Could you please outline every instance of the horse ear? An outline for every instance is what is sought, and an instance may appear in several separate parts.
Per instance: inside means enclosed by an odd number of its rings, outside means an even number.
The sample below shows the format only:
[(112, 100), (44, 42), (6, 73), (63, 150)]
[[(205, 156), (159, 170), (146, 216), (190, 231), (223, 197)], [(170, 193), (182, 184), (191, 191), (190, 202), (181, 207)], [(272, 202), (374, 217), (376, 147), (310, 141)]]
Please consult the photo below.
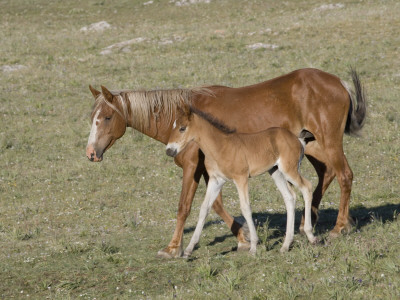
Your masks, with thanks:
[(107, 87), (101, 86), (102, 92), (106, 100), (109, 100), (107, 101), (111, 102), (113, 101), (113, 97), (112, 93), (106, 88)]
[(90, 85), (89, 84), (89, 88), (95, 99), (101, 94), (101, 92), (97, 90)]

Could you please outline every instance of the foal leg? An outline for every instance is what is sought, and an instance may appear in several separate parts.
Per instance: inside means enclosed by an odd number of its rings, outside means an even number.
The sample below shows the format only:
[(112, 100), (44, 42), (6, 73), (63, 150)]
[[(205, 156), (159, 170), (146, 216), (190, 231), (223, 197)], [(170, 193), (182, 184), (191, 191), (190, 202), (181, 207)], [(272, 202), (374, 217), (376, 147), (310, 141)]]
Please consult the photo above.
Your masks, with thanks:
[(198, 242), (200, 238), (201, 233), (204, 226), (205, 220), (215, 200), (220, 192), (225, 181), (220, 178), (216, 178), (212, 177), (209, 181), (207, 188), (206, 195), (200, 209), (199, 218), (193, 235), (189, 244), (185, 250), (183, 257), (187, 258), (191, 255), (195, 246)]
[(287, 213), (287, 218), (286, 233), (285, 237), (284, 242), (279, 252), (285, 252), (289, 250), (289, 248), (293, 241), (294, 233), (295, 208), (295, 199), (294, 199), (291, 191), (289, 190), (287, 181), (281, 171), (277, 169), (276, 171), (271, 174), (271, 178), (272, 177), (278, 189), (281, 193), (284, 199), (285, 204)]
[(255, 227), (252, 217), (252, 213), (250, 205), (248, 190), (248, 181), (246, 177), (234, 181), (238, 191), (240, 201), (240, 205), (242, 213), (248, 225), (250, 233), (250, 248), (249, 252), (253, 255), (257, 254), (256, 253), (256, 249), (258, 241), (258, 238)]
[[(222, 199), (222, 190), (219, 194), (212, 207), (215, 211), (224, 221), (231, 230), (233, 234), (237, 237), (238, 243), (238, 251), (245, 250), (249, 250), (250, 246), (249, 239), (249, 232), (246, 223), (242, 225), (235, 221), (233, 217), (224, 209)], [(209, 177), (207, 173), (204, 177), (207, 184), (208, 184)]]
[(308, 240), (313, 244), (317, 242), (317, 238), (313, 235), (313, 231), (311, 219), (311, 212), (312, 196), (311, 192), (312, 190), (312, 186), (311, 182), (306, 179), (299, 174), (295, 177), (294, 182), (295, 180), (295, 185), (299, 188), (303, 196), (303, 197), (305, 204), (305, 210), (304, 208), (305, 214), (304, 231), (307, 236)]
[(312, 230), (311, 215), (311, 208), (312, 198), (311, 194), (312, 190), (312, 185), (310, 181), (300, 175), (297, 164), (296, 165), (295, 160), (291, 160), (283, 161), (278, 169), (283, 172), (282, 173), (285, 179), (295, 185), (302, 192), (303, 198), (305, 202), (305, 217), (304, 230), (308, 238), (311, 243), (315, 243), (316, 239), (313, 234)]

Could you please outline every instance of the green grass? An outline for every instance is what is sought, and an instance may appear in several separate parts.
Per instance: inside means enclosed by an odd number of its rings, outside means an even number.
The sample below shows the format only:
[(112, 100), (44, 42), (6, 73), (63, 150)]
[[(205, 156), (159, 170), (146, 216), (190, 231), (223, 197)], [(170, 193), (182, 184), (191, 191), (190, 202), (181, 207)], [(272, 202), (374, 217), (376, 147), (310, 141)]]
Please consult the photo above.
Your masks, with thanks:
[[(0, 298), (70, 299), (155, 299), (164, 298), (193, 299), (211, 298), (252, 299), (396, 299), (400, 297), (400, 202), (399, 198), (400, 150), (400, 37), (398, 33), (400, 8), (398, 1), (340, 1), (345, 7), (321, 10), (322, 5), (336, 2), (318, 0), (310, 1), (212, 1), (179, 7), (166, 0), (143, 6), (144, 1), (89, 0), (83, 1), (6, 0), (0, 2), (0, 161)], [(257, 221), (260, 243), (256, 258), (235, 251), (236, 241), (227, 228), (213, 212), (208, 219), (198, 248), (191, 259), (159, 260), (155, 253), (168, 244), (174, 229), (182, 172), (165, 153), (164, 146), (139, 133), (128, 130), (124, 137), (106, 153), (102, 164), (90, 163), (84, 155), (90, 127), (89, 117), (93, 100), (87, 85), (140, 89), (191, 87), (206, 84), (245, 85), (259, 82), (302, 67), (317, 67), (349, 81), (349, 65), (355, 65), (368, 92), (368, 116), (363, 138), (344, 137), (344, 149), (355, 175), (350, 209), (358, 224), (351, 233), (334, 240), (328, 240), (328, 231), (334, 227), (339, 201), (339, 189), (335, 180), (324, 197), (316, 233), (322, 245), (310, 246), (305, 237), (296, 234), (293, 249), (285, 255), (278, 253), (285, 229), (286, 220), (283, 202), (267, 175), (250, 180), (253, 213)], [(196, 196), (191, 214), (185, 227), (185, 246), (193, 232), (205, 188), (202, 183)], [(241, 217), (236, 191), (232, 184), (225, 184), (224, 191), (225, 206), (234, 216)], [(99, 53), (110, 45), (140, 37), (146, 40), (104, 55)], [(80, 28), (104, 20), (113, 27), (101, 33), (82, 33)], [(246, 47), (259, 42), (278, 45), (277, 49), (252, 50)], [(308, 162), (303, 162), (302, 171), (316, 185), (316, 176)], [(11, 72), (2, 71), (5, 65), (24, 65), (23, 69)], [(297, 227), (303, 204), (299, 198), (297, 208)]]

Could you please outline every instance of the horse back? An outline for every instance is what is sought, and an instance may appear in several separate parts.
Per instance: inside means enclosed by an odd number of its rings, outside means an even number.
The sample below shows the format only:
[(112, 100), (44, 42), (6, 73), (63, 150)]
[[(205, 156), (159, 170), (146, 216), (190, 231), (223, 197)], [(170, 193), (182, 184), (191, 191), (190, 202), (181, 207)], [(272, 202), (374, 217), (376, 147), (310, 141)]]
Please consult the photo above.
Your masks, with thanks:
[(318, 132), (323, 122), (328, 123), (336, 129), (343, 128), (343, 133), (350, 102), (348, 93), (337, 76), (315, 69), (300, 69), (273, 79), (253, 85), (236, 88), (221, 86), (212, 86), (208, 87), (214, 95), (199, 95), (193, 99), (192, 105), (201, 110), (211, 114), (232, 128), (236, 128), (238, 132), (249, 133), (258, 132), (271, 127), (283, 127), (298, 135), (304, 128), (312, 132)]

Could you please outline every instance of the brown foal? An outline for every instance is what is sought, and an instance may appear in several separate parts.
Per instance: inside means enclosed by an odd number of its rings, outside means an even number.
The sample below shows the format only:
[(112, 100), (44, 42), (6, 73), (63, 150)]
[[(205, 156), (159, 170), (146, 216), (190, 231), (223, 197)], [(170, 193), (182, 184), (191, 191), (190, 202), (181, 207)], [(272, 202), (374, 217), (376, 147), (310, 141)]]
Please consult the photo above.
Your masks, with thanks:
[(285, 239), (280, 252), (288, 251), (293, 240), (295, 212), (295, 194), (289, 184), (295, 185), (302, 193), (305, 203), (305, 219), (304, 230), (310, 242), (314, 244), (316, 240), (312, 232), (311, 215), (311, 205), (312, 197), (311, 182), (300, 175), (299, 170), (300, 163), (303, 157), (305, 142), (286, 129), (275, 127), (253, 134), (239, 134), (230, 129), (211, 116), (195, 109), (191, 109), (188, 105), (183, 105), (183, 109), (178, 109), (177, 119), (174, 124), (167, 146), (166, 154), (175, 157), (192, 141), (198, 144), (205, 156), (205, 165), (210, 177), (205, 198), (201, 207), (198, 222), (191, 240), (184, 252), (184, 257), (189, 257), (192, 253), (195, 246), (198, 242), (207, 216), (212, 205), (227, 180), (232, 180), (236, 186), (238, 191), (242, 213), (248, 225), (250, 233), (250, 253), (255, 255), (258, 239), (251, 212), (248, 189), (248, 178), (260, 175), (269, 171), (284, 199), (287, 212), (287, 223)]

